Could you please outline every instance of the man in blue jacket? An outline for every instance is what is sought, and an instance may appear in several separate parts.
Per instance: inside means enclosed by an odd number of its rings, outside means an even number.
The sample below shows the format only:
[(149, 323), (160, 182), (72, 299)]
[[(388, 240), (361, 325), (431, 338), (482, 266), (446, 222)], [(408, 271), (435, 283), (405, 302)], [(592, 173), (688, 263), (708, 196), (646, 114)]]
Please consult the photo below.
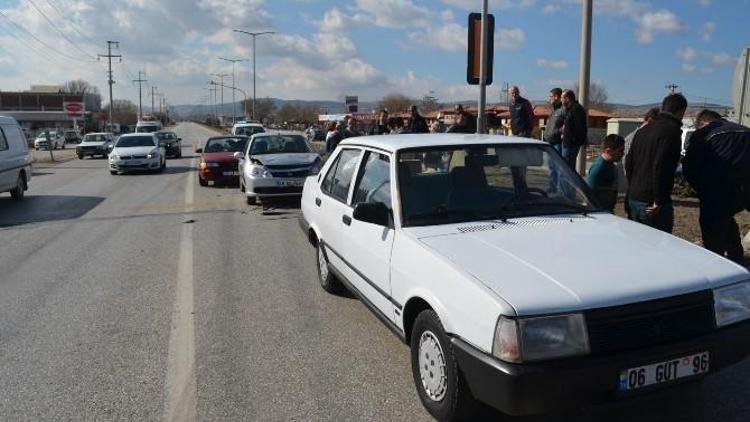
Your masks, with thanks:
[(739, 229), (733, 215), (750, 206), (750, 128), (725, 120), (716, 112), (704, 109), (696, 118), (697, 129), (690, 139), (683, 162), (683, 173), (686, 179), (698, 193), (700, 200), (700, 215), (699, 219), (704, 247), (744, 266), (744, 256)]

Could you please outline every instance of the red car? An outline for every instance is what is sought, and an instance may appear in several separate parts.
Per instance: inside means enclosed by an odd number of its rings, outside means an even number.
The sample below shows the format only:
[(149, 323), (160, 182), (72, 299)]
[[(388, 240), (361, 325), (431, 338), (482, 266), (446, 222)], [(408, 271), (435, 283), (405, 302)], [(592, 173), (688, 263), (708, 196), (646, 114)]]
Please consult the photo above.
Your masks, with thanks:
[(248, 138), (244, 136), (222, 136), (220, 137), (213, 137), (208, 139), (203, 149), (196, 149), (196, 153), (200, 153), (199, 174), (198, 181), (201, 186), (207, 186), (211, 180), (215, 184), (239, 184), (238, 160), (234, 156), (234, 152), (243, 152), (245, 148)]

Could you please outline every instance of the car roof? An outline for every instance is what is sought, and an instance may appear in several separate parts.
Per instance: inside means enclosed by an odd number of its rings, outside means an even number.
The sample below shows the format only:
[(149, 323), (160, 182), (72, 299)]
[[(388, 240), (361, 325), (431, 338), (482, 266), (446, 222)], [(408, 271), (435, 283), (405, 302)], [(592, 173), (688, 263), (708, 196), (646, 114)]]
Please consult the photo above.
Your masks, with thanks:
[(112, 133), (110, 132), (92, 132), (84, 135), (84, 136), (93, 135), (112, 135)]
[(259, 127), (263, 127), (263, 125), (259, 123), (237, 123), (233, 126), (236, 127), (252, 127), (250, 126)]
[(17, 122), (15, 118), (8, 116), (0, 116), (0, 123), (5, 124), (17, 124)]
[(405, 149), (439, 146), (456, 145), (474, 145), (495, 143), (499, 144), (534, 145), (538, 144), (543, 145), (547, 144), (536, 139), (498, 135), (456, 134), (397, 134), (395, 135), (386, 135), (368, 136), (348, 138), (342, 141), (339, 145), (346, 146), (367, 146), (383, 150), (390, 152), (394, 152)]
[(143, 136), (150, 136), (154, 137), (156, 133), (152, 132), (148, 132), (142, 133), (144, 132), (140, 133), (131, 133), (123, 134), (119, 137), (122, 138), (134, 137)]

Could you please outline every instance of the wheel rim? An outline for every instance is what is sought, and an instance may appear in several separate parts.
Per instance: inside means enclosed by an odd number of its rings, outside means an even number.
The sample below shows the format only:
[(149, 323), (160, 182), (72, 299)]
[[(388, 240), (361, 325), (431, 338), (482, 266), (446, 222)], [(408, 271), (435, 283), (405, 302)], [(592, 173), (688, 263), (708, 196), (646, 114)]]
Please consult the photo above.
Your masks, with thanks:
[(424, 391), (429, 398), (434, 401), (441, 401), (445, 396), (447, 389), (447, 376), (445, 358), (440, 344), (435, 334), (430, 331), (424, 331), (420, 338), (418, 353), (419, 353), (419, 368), (422, 384)]
[(322, 280), (326, 280), (328, 277), (329, 271), (328, 267), (322, 248), (322, 246), (319, 246), (318, 255), (318, 259), (320, 276)]

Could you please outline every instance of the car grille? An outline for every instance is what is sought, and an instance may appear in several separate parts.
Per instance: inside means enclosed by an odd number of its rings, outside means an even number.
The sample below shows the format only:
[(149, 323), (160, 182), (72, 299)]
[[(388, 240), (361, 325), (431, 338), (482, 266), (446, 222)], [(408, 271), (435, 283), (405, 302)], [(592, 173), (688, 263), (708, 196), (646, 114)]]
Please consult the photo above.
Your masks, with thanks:
[(292, 177), (296, 178), (301, 177), (306, 177), (310, 173), (309, 169), (304, 169), (306, 170), (288, 171), (271, 171), (272, 176), (275, 177), (281, 177), (279, 178), (288, 177)]
[(292, 164), (288, 165), (266, 165), (265, 167), (271, 171), (280, 170), (298, 169), (300, 168), (309, 167), (309, 165), (305, 164)]
[(592, 355), (599, 355), (681, 341), (710, 333), (715, 327), (713, 296), (711, 291), (702, 291), (696, 293), (620, 306), (590, 310), (585, 312)]
[(302, 193), (302, 187), (288, 186), (290, 187), (258, 187), (254, 188), (253, 192), (257, 194), (293, 194)]
[(120, 156), (121, 161), (122, 160), (137, 159), (145, 159), (148, 157), (145, 155), (134, 155), (130, 156)]

